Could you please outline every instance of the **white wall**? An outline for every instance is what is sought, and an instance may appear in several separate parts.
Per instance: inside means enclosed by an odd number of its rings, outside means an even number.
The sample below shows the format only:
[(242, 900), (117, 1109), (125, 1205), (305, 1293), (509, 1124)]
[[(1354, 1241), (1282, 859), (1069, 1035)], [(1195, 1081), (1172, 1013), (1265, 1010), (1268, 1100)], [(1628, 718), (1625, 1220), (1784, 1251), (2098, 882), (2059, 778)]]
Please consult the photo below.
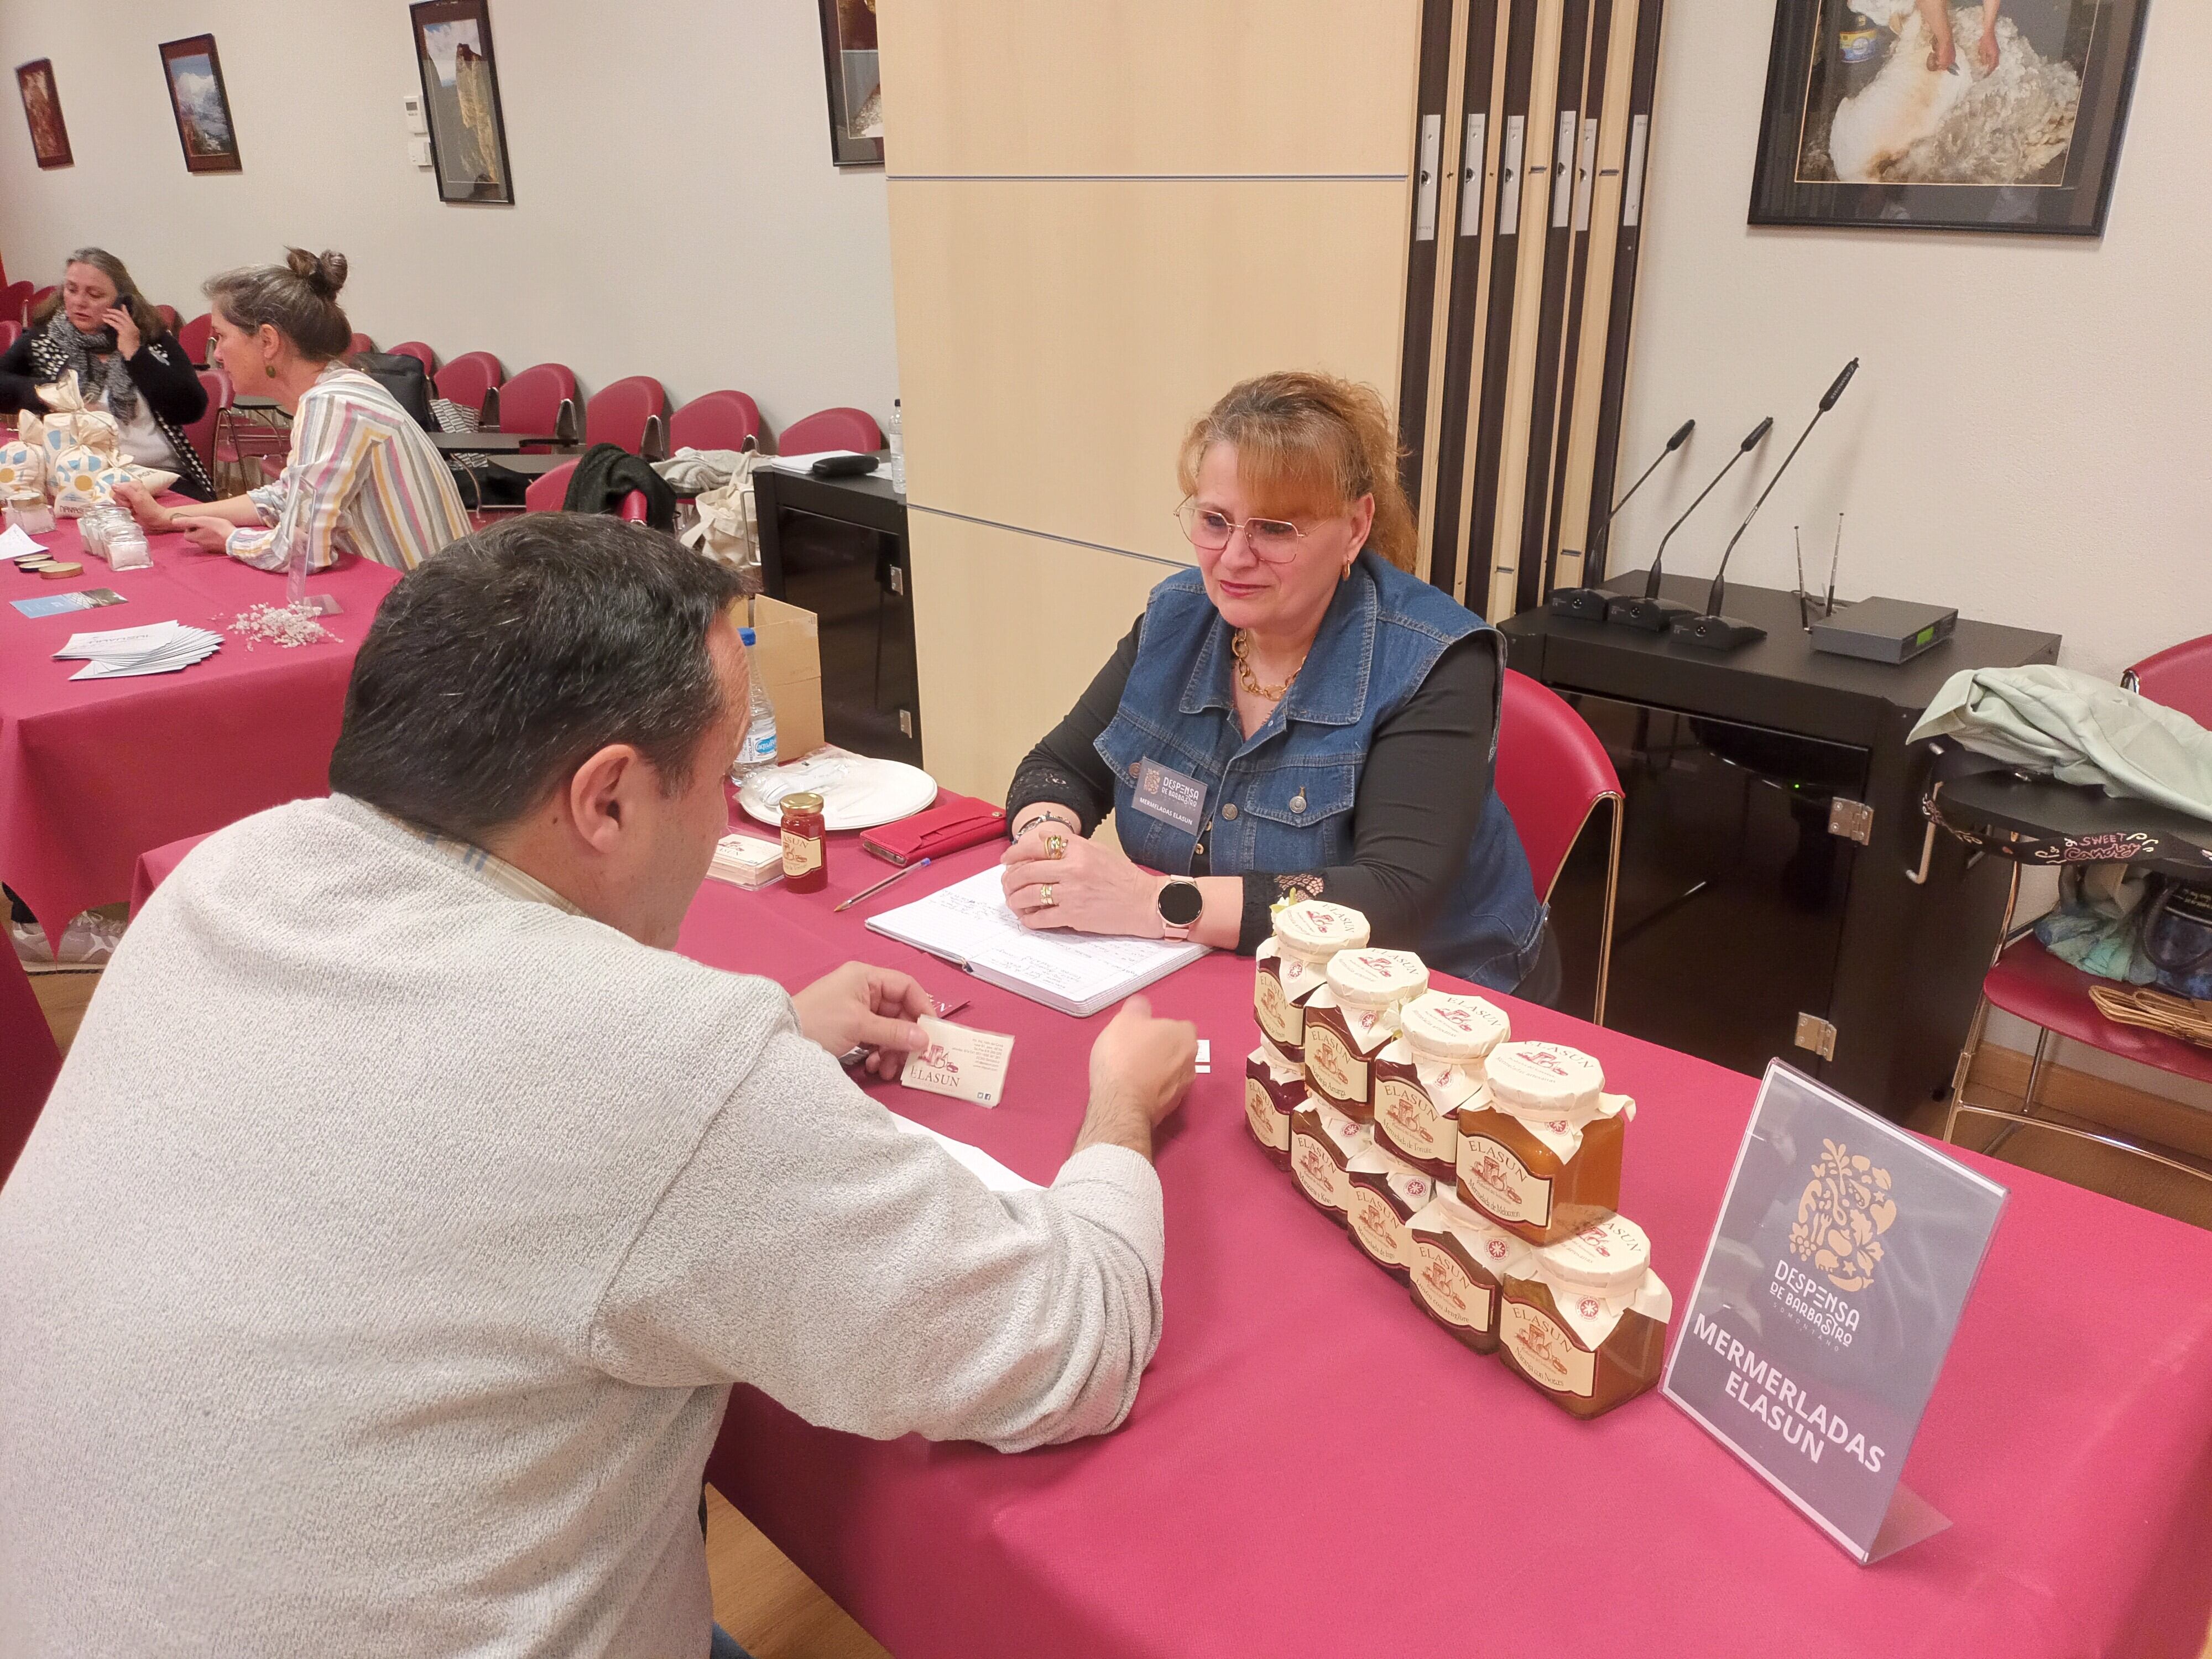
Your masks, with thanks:
[(1785, 588), (1793, 581), (1790, 526), (1803, 524), (1808, 564), (1825, 571), (1838, 510), (1846, 514), (1841, 589), (1955, 605), (1965, 617), (2063, 634), (2061, 662), (2106, 677), (2162, 646), (2212, 629), (2212, 561), (2200, 498), (2212, 483), (2212, 224), (2203, 158), (2212, 141), (2203, 70), (2212, 59), (2212, 7), (2190, 0), (2152, 6), (2105, 236), (2093, 239), (1876, 230), (1752, 229), (1746, 222), (1773, 11), (1772, 0), (1675, 0), (1667, 8), (1621, 477), (1626, 483), (1686, 415), (1699, 421), (1686, 456), (1626, 511), (1613, 538), (1614, 571), (1643, 566), (1662, 532), (1763, 414), (1777, 417), (1759, 469), (1743, 465), (1674, 540), (1668, 568), (1709, 574), (1723, 544), (1843, 363), (1860, 356), (1860, 373), (1737, 549), (1730, 576)]
[[(7, 65), (51, 57), (76, 165), (41, 173), (12, 92), (0, 118), (0, 247), (11, 276), (52, 282), (69, 248), (97, 242), (122, 256), (150, 297), (196, 314), (202, 281), (224, 267), (279, 258), (286, 243), (343, 251), (353, 264), (343, 301), (356, 326), (384, 343), (421, 337), (445, 356), (489, 349), (513, 372), (542, 360), (567, 362), (588, 391), (628, 374), (655, 374), (677, 402), (726, 386), (751, 392), (773, 428), (829, 405), (857, 405), (887, 421), (896, 384), (883, 173), (832, 167), (817, 10), (800, 0), (657, 0), (650, 7), (559, 0), (493, 0), (492, 25), (517, 204), (511, 208), (441, 204), (431, 173), (408, 161), (402, 99), (420, 90), (404, 0), (208, 0), (89, 3), (83, 0), (0, 0), (0, 56)], [(204, 31), (216, 34), (245, 167), (237, 175), (187, 175), (166, 94), (156, 43)]]

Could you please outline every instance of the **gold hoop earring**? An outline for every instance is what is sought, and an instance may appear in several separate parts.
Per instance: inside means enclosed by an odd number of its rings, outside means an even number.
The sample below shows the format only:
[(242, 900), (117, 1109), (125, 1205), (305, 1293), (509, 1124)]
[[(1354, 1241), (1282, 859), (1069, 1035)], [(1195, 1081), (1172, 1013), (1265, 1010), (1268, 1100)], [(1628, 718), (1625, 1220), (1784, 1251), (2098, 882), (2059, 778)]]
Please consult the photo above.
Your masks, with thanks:
[(1340, 569), (1340, 585), (1348, 581), (1352, 566), (1352, 562), (1348, 561)]

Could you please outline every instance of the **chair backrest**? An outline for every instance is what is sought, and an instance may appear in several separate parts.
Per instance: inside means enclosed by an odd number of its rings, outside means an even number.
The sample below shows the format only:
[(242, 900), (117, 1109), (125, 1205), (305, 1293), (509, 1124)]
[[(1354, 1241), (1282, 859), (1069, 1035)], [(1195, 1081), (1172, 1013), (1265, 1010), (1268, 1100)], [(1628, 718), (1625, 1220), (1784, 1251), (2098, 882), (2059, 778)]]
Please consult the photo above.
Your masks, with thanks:
[(1547, 900), (1584, 823), (1601, 799), (1622, 793), (1616, 772), (1599, 738), (1565, 700), (1534, 680), (1508, 669), (1505, 673), (1495, 780), (1496, 791), (1510, 811), (1531, 869), (1537, 893)]
[(670, 422), (669, 443), (676, 448), (742, 450), (746, 438), (758, 439), (761, 432), (760, 415), (755, 400), (743, 392), (723, 390), (703, 394), (677, 410)]
[(842, 449), (872, 454), (884, 447), (882, 432), (873, 417), (864, 411), (846, 406), (824, 410), (793, 423), (779, 435), (777, 447), (780, 453), (794, 455)]
[(14, 343), (22, 332), (22, 327), (21, 324), (11, 319), (0, 319), (0, 351), (3, 351)]
[(439, 396), (474, 410), (482, 411), (485, 392), (505, 380), (504, 369), (495, 355), (485, 351), (471, 351), (456, 357), (435, 370), (434, 377)]
[(2212, 728), (2212, 634), (2172, 647), (2137, 663), (2124, 672), (2123, 684), (2154, 702), (2183, 713), (2201, 725)]
[(179, 327), (180, 317), (176, 308), (167, 305), (161, 305), (155, 307), (165, 328), (173, 333)]
[[(619, 379), (592, 395), (585, 405), (583, 438), (586, 447), (599, 442), (612, 443), (635, 454), (641, 447), (648, 418), (656, 414), (665, 415), (667, 403), (665, 389), (655, 378), (641, 375)], [(504, 388), (501, 396), (503, 418), (512, 408)]]
[(0, 294), (0, 317), (21, 325), (27, 325), (30, 302), (33, 289), (32, 283), (27, 279), (9, 284)]
[(426, 343), (410, 341), (394, 345), (387, 349), (391, 354), (411, 356), (422, 362), (427, 374), (435, 375), (437, 368), (436, 355)]
[(523, 370), (500, 386), (500, 428), (509, 433), (552, 433), (562, 400), (575, 400), (578, 388), (574, 374), (564, 365), (544, 362)]
[(216, 465), (215, 446), (216, 428), (222, 411), (229, 407), (233, 400), (233, 388), (228, 375), (219, 369), (202, 369), (196, 372), (208, 398), (207, 407), (201, 417), (182, 428), (184, 435), (212, 477)]
[(578, 464), (571, 459), (552, 469), (530, 483), (525, 491), (525, 511), (534, 513), (556, 512), (562, 509), (569, 483)]
[(364, 333), (356, 332), (351, 337), (348, 356), (357, 356), (363, 354), (374, 352), (377, 349), (373, 339)]
[(208, 361), (209, 343), (212, 321), (211, 313), (204, 313), (183, 324), (178, 331), (179, 340), (190, 362), (196, 366), (205, 366)]
[(34, 289), (29, 295), (23, 319), (27, 325), (30, 313), (58, 291), (54, 284)]
[(7, 1055), (7, 1063), (0, 1066), (0, 1185), (3, 1183), (32, 1132), (60, 1067), (61, 1055), (25, 970), (11, 947), (0, 964), (0, 1053)]

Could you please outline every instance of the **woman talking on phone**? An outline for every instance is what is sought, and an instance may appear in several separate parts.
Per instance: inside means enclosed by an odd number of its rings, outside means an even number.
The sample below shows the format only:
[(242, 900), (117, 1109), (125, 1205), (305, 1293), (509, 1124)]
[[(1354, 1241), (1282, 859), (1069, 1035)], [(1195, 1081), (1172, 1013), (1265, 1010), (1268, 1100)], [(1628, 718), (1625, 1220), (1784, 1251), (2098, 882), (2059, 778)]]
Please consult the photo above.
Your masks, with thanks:
[(73, 370), (87, 406), (106, 411), (118, 421), (122, 453), (131, 462), (178, 474), (177, 490), (201, 501), (213, 499), (214, 484), (182, 430), (206, 413), (207, 394), (183, 347), (140, 293), (121, 260), (102, 248), (85, 246), (70, 254), (58, 289), (33, 311), (27, 330), (0, 356), (0, 415), (50, 412), (36, 392)]

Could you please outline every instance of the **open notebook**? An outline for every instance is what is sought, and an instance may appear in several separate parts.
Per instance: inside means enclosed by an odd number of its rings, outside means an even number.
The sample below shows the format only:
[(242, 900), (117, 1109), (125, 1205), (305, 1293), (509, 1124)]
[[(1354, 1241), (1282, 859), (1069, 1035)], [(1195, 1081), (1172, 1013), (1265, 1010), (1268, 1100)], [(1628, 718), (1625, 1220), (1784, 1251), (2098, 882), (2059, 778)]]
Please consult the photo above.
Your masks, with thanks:
[(1005, 904), (1000, 869), (994, 866), (911, 903), (869, 919), (867, 927), (947, 960), (993, 984), (1078, 1018), (1091, 1015), (1202, 957), (1206, 947), (1197, 944), (1032, 931), (1023, 926)]

